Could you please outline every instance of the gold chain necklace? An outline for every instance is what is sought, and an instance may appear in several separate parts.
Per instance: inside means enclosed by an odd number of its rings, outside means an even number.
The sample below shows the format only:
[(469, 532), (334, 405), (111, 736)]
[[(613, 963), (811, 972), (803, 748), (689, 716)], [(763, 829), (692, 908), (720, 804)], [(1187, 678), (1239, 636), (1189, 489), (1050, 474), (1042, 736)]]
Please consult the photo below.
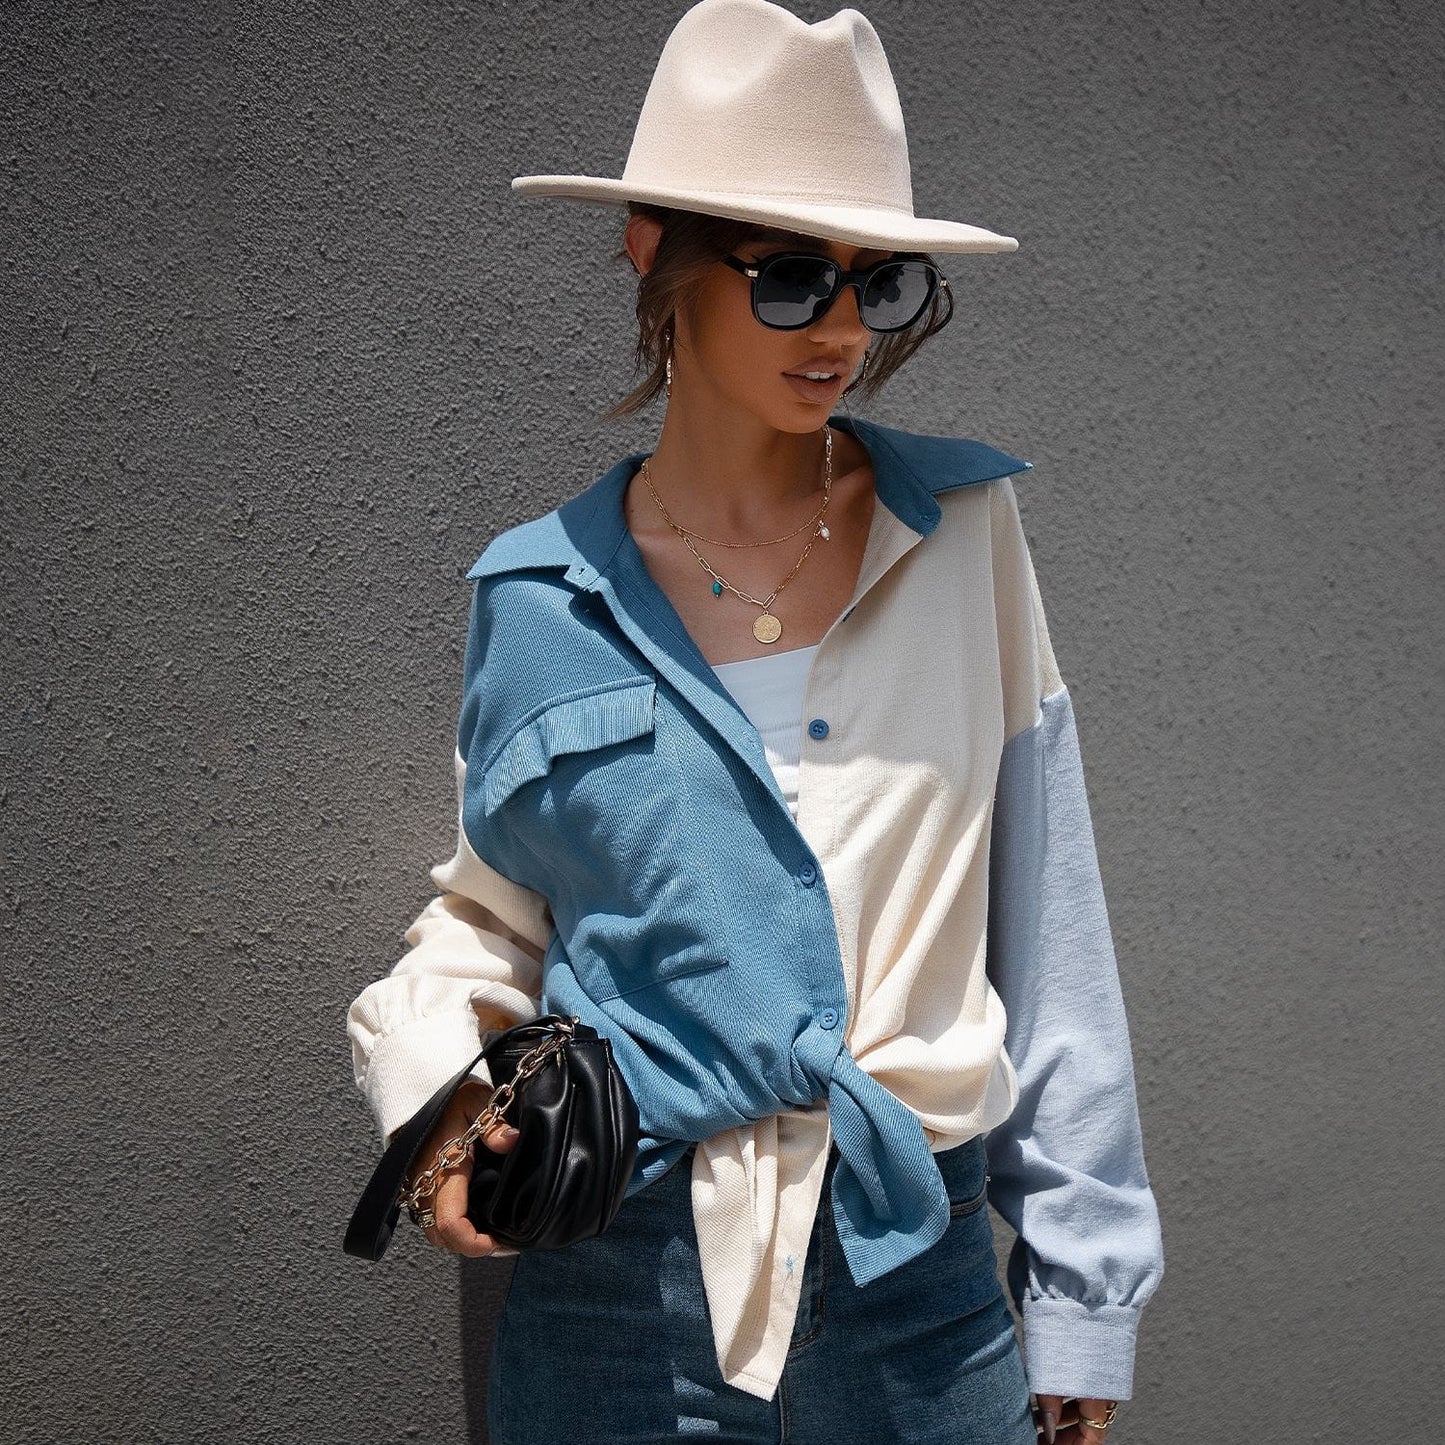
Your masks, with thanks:
[(700, 553), (692, 540), (695, 535), (710, 545), (737, 546), (764, 546), (771, 542), (737, 543), (714, 542), (676, 523), (668, 512), (652, 483), (647, 459), (640, 469), (653, 498), (669, 527), (680, 536), (696, 560), (712, 578), (712, 593), (719, 598), (725, 590), (764, 610), (753, 622), (753, 632), (759, 643), (772, 644), (782, 635), (782, 623), (769, 610), (779, 594), (797, 574), (819, 536), (828, 541), (830, 533), (823, 519), (831, 498), (832, 468), (831, 464), (832, 442), (831, 431), (824, 426), (825, 447), (823, 489), (824, 497), (818, 512), (806, 522), (773, 542), (785, 540), (810, 526), (815, 529), (791, 570), (765, 599), (754, 597), (729, 583)]

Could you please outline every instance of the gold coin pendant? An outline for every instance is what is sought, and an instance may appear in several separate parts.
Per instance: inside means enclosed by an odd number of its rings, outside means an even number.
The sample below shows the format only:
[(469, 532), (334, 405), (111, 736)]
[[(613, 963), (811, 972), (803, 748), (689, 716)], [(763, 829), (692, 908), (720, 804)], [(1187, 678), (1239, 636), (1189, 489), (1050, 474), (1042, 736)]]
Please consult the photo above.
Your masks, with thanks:
[(754, 634), (758, 641), (767, 644), (774, 643), (780, 636), (782, 631), (781, 622), (773, 615), (766, 611), (755, 620), (753, 627)]

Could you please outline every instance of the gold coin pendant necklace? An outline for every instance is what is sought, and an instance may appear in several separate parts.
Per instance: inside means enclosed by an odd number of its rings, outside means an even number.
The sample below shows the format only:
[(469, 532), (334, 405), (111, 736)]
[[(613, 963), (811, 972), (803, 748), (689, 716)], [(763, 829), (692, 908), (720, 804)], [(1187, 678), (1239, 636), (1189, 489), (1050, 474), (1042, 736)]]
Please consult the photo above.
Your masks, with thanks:
[[(643, 461), (640, 471), (659, 510), (670, 528), (680, 536), (694, 557), (712, 579), (711, 588), (714, 597), (720, 598), (725, 590), (763, 610), (753, 623), (753, 634), (760, 643), (769, 644), (776, 642), (782, 634), (782, 623), (771, 611), (772, 604), (800, 569), (818, 539), (829, 540), (831, 535), (825, 519), (831, 496), (832, 468), (831, 464), (832, 438), (830, 429), (824, 426), (823, 500), (817, 512), (797, 527), (779, 537), (756, 542), (730, 542), (709, 538), (674, 521), (659, 497), (651, 480), (649, 458)], [(762, 547), (784, 541), (811, 527), (812, 533), (793, 567), (766, 598), (755, 597), (730, 584), (699, 552), (694, 539), (710, 546), (733, 547)]]

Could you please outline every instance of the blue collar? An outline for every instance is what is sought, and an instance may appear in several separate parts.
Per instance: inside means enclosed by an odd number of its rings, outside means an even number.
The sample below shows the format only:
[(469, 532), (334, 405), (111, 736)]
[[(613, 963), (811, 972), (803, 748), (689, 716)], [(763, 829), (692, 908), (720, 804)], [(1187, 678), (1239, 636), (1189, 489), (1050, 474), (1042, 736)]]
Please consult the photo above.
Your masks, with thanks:
[[(569, 581), (586, 588), (607, 570), (628, 532), (622, 502), (627, 485), (650, 452), (637, 452), (618, 461), (578, 495), (547, 514), (508, 530), (493, 540), (466, 575), (473, 579), (519, 569), (564, 568)], [(874, 467), (876, 496), (906, 525), (926, 537), (942, 517), (935, 493), (992, 480), (1030, 469), (1032, 465), (978, 441), (908, 432), (844, 415), (830, 417), (828, 424), (855, 437), (868, 451)]]

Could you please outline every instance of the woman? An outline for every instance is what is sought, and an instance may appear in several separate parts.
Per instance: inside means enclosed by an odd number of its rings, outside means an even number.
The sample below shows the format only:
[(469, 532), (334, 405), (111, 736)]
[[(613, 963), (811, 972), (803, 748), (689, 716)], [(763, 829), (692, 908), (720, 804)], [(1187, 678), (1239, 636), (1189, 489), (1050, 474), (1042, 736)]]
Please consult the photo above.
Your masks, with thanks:
[[(348, 1015), (357, 1076), (387, 1136), (478, 1049), (478, 1033), (549, 1011), (576, 1015), (608, 1036), (639, 1107), (644, 1138), (628, 1199), (606, 1234), (566, 1249), (518, 1258), (491, 1369), (490, 1432), (496, 1444), (715, 1436), (750, 1441), (1101, 1442), (1131, 1385), (1136, 1319), (1163, 1271), (1156, 1209), (1144, 1169), (1125, 1022), (1067, 690), (1058, 673), (1010, 479), (1029, 465), (979, 442), (903, 432), (829, 411), (854, 386), (870, 394), (952, 315), (952, 296), (930, 252), (1011, 251), (1016, 242), (976, 226), (914, 217), (902, 118), (878, 36), (855, 9), (810, 26), (766, 0), (703, 0), (682, 18), (659, 58), (623, 178), (524, 177), (517, 189), (628, 205), (623, 251), (638, 274), (639, 357), (649, 377), (613, 414), (666, 400), (656, 449), (625, 457), (559, 509), (499, 535), (477, 561), (457, 752), (460, 840), (394, 971), (361, 993)], [(445, 1175), (426, 1238), (465, 1256), (499, 1252), (465, 1220), (466, 1168)], [(989, 1202), (1018, 1230), (1008, 1281), (1023, 1316), (1026, 1369), (995, 1269)], [(482, 1109), (490, 1090), (470, 1081), (421, 1153), (421, 1168)], [(482, 1142), (503, 1153), (516, 1141), (497, 1129)]]

